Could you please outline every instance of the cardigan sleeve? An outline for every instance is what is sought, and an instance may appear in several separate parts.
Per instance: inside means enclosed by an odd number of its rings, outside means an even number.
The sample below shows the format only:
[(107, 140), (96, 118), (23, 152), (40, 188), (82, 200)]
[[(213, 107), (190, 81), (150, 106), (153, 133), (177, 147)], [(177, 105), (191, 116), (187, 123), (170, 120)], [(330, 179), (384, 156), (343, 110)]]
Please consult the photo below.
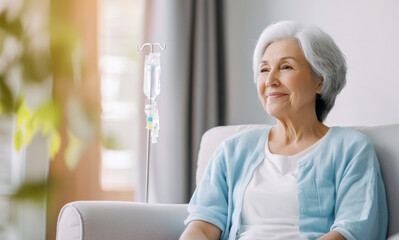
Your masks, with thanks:
[(339, 180), (336, 190), (335, 221), (331, 229), (339, 232), (348, 240), (362, 239), (363, 240), (385, 240), (387, 228), (388, 218), (387, 206), (385, 190), (378, 161), (372, 145), (366, 137), (365, 139), (348, 148), (345, 154), (346, 166)]
[(210, 160), (201, 180), (194, 193), (190, 201), (188, 208), (189, 215), (185, 222), (186, 225), (193, 220), (200, 220), (208, 222), (216, 226), (222, 230), (222, 236), (224, 233), (226, 226), (228, 207), (228, 187), (226, 181), (226, 164), (224, 150), (224, 143), (221, 143), (218, 147)]

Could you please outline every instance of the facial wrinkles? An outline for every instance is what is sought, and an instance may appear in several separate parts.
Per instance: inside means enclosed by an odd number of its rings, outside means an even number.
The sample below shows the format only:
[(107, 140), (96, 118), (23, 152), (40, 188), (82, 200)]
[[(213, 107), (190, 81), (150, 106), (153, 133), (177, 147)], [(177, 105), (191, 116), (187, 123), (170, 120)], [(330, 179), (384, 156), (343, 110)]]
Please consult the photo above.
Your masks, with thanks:
[[(277, 86), (268, 86), (266, 82), (267, 80), (268, 74), (276, 74), (274, 71), (278, 70), (279, 75), (277, 81), (282, 81), (283, 89), (285, 85), (284, 76), (295, 80), (300, 78), (300, 76), (295, 76), (298, 71), (302, 75), (309, 75), (304, 64), (308, 64), (306, 59), (303, 55), (300, 49), (294, 49), (287, 47), (279, 45), (278, 47), (274, 47), (271, 51), (266, 50), (261, 61), (259, 69), (265, 68), (269, 71), (265, 73), (260, 72), (259, 79), (260, 83), (259, 90), (259, 95), (264, 97), (263, 101), (267, 104), (267, 96), (268, 88)], [(307, 91), (305, 86), (300, 85), (293, 87), (288, 85), (288, 89), (290, 93), (290, 103), (296, 105), (295, 99), (301, 98), (306, 96)], [(285, 70), (279, 69), (286, 64), (291, 68), (286, 76), (284, 72), (279, 72)], [(280, 86), (276, 87), (279, 88)]]
[(260, 87), (259, 85), (259, 90), (262, 90), (261, 95), (267, 97), (267, 91), (264, 91), (268, 88), (275, 88), (281, 86), (281, 83), (276, 85), (276, 83), (282, 80), (288, 72), (288, 75), (295, 75), (295, 72), (300, 69), (296, 66), (299, 65), (295, 62), (295, 58), (290, 56), (286, 56), (280, 58), (275, 61), (264, 61), (260, 64), (259, 71), (266, 69), (267, 71), (260, 74), (259, 81)]

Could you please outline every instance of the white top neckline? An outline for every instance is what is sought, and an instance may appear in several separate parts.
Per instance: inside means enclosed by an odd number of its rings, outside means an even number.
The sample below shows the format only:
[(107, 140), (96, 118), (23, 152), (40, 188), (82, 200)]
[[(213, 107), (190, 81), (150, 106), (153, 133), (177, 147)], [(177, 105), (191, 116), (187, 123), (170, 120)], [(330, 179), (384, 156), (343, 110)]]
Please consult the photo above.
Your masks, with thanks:
[(265, 153), (265, 159), (256, 169), (244, 194), (239, 240), (252, 240), (259, 239), (266, 240), (297, 239), (299, 236), (299, 222), (298, 199), (297, 181), (298, 177), (298, 164), (316, 151), (327, 137), (330, 131), (330, 129), (324, 136), (315, 143), (303, 151), (297, 154), (289, 156), (276, 154), (272, 154), (268, 147), (268, 140), (266, 140)]

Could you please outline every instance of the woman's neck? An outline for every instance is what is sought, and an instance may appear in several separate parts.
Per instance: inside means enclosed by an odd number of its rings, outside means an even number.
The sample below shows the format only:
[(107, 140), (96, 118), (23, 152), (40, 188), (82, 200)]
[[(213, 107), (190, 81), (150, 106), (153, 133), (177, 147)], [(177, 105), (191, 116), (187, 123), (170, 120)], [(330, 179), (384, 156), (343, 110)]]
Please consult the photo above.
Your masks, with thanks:
[(288, 143), (293, 142), (299, 142), (309, 138), (315, 138), (319, 139), (323, 137), (327, 132), (329, 128), (322, 123), (318, 121), (314, 123), (309, 125), (305, 125), (295, 124), (294, 122), (282, 121), (278, 121), (277, 125), (274, 132), (278, 135), (280, 139), (286, 139), (283, 141)]
[(294, 121), (287, 119), (278, 119), (277, 125), (272, 129), (269, 135), (269, 149), (272, 153), (286, 155), (293, 155), (300, 152), (304, 150), (312, 145), (320, 139), (328, 132), (329, 128), (325, 125), (317, 120), (317, 118), (315, 118), (311, 121), (304, 119)]

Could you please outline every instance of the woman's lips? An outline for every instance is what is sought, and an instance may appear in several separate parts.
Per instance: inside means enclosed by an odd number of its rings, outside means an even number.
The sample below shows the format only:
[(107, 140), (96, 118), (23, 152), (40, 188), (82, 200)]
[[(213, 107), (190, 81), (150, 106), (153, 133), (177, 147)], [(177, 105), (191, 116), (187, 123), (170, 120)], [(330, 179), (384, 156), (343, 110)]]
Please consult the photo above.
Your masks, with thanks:
[(267, 96), (269, 98), (277, 98), (282, 97), (287, 95), (288, 94), (278, 92), (274, 92), (272, 93), (268, 93)]

